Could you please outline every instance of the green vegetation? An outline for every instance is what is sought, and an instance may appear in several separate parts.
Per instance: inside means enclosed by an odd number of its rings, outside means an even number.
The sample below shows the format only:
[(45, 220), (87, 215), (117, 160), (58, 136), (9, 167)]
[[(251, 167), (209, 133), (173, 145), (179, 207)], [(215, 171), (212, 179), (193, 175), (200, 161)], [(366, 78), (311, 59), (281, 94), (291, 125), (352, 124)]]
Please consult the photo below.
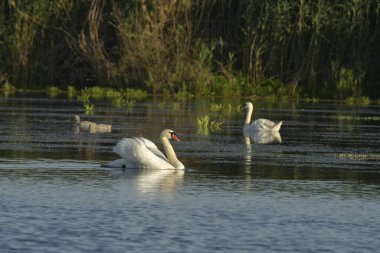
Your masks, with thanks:
[(95, 105), (90, 103), (90, 95), (85, 93), (83, 94), (81, 94), (77, 99), (77, 100), (82, 102), (83, 103), (84, 111), (85, 109), (85, 114), (90, 115), (92, 115), (94, 113)]
[(197, 117), (197, 134), (204, 135), (209, 135), (209, 132), (216, 132), (222, 129), (220, 128), (223, 123), (223, 122), (218, 121), (214, 120), (211, 120), (210, 116), (206, 115), (204, 115), (202, 116)]
[[(272, 100), (286, 100), (299, 97), (345, 99), (349, 97), (367, 97), (372, 100), (380, 98), (380, 90), (377, 86), (380, 79), (380, 2), (376, 0), (340, 0), (336, 1), (288, 0), (271, 1), (253, 0), (242, 1), (228, 0), (219, 1), (209, 0), (175, 0), (171, 1), (151, 0), (138, 1), (134, 0), (112, 1), (65, 0), (55, 1), (44, 0), (24, 1), (5, 0), (0, 3), (0, 84), (8, 83), (19, 90), (45, 90), (51, 96), (59, 94), (58, 90), (67, 91), (67, 97), (73, 97), (80, 89), (80, 96), (87, 94), (93, 99), (114, 99), (118, 105), (124, 100), (145, 98), (148, 93), (183, 99), (194, 96), (246, 97), (251, 96), (268, 98)], [(57, 89), (48, 88), (53, 83)]]
[(135, 105), (136, 101), (134, 100), (127, 100), (126, 103), (127, 112), (129, 113), (132, 112), (133, 109)]
[(57, 97), (61, 92), (61, 90), (57, 87), (53, 86), (49, 86), (45, 89), (47, 90), (45, 91), (48, 96), (51, 97)]
[(0, 90), (5, 94), (8, 94), (16, 92), (16, 88), (7, 81), (1, 86)]
[(346, 104), (352, 105), (356, 105), (367, 106), (371, 103), (371, 101), (368, 96), (354, 97), (350, 96), (345, 99)]
[(90, 115), (92, 115), (93, 114), (95, 109), (95, 105), (93, 104), (88, 103), (90, 102), (85, 102), (84, 104), (83, 102), (84, 111), (85, 109), (85, 114)]
[(76, 96), (77, 92), (75, 87), (71, 86), (68, 86), (66, 91), (67, 95), (68, 98), (72, 98)]
[(228, 116), (236, 112), (241, 112), (242, 110), (242, 109), (241, 105), (237, 106), (234, 106), (229, 103), (221, 104), (216, 104), (212, 103), (210, 107), (210, 110), (213, 116), (220, 118), (225, 117), (223, 116)]

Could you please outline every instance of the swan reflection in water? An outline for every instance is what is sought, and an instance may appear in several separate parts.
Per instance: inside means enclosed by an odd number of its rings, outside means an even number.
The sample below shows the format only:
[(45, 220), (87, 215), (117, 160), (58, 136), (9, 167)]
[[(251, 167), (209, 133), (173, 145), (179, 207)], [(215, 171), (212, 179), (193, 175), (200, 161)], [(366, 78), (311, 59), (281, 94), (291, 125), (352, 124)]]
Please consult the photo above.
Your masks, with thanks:
[(146, 169), (148, 170), (141, 170), (141, 173), (137, 177), (137, 181), (136, 179), (138, 190), (143, 193), (161, 191), (166, 192), (170, 192), (174, 191), (177, 187), (183, 180), (184, 175), (185, 171), (183, 170), (172, 170), (168, 169), (158, 170), (152, 170)]
[[(184, 169), (178, 170), (180, 169), (161, 169), (127, 168), (122, 169), (118, 168), (105, 168), (103, 169), (108, 170), (113, 174), (117, 175), (120, 177), (132, 182), (135, 188), (139, 192), (144, 193), (167, 192), (175, 192), (177, 188), (183, 181), (185, 173)], [(125, 185), (125, 182), (121, 184)]]
[(245, 162), (246, 165), (251, 165), (252, 161), (253, 149), (252, 151), (251, 139), (253, 144), (264, 144), (277, 143), (281, 143), (282, 141), (281, 136), (279, 132), (261, 131), (251, 131), (247, 130), (249, 131), (244, 131), (244, 141), (246, 145)]

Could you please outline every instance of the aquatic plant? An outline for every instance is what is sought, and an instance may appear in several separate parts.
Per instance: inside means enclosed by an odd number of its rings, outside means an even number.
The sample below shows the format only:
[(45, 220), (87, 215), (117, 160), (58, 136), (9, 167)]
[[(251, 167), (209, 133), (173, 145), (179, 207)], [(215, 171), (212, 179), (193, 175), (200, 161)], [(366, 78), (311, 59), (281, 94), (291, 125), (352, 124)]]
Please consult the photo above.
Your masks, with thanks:
[(172, 109), (175, 111), (179, 111), (183, 109), (181, 108), (183, 108), (181, 103), (177, 102), (175, 102), (172, 104)]
[(127, 110), (128, 113), (132, 112), (133, 109), (135, 105), (136, 101), (134, 100), (129, 100), (129, 98), (126, 102), (126, 106)]
[[(339, 98), (344, 98), (350, 96), (355, 96), (355, 97), (359, 96), (361, 92), (360, 88), (360, 84), (363, 82), (364, 74), (363, 72), (355, 71), (352, 69), (347, 68), (339, 66), (338, 64), (334, 63), (333, 65), (332, 63), (333, 72), (338, 72), (337, 77), (336, 88), (339, 95)], [(334, 69), (339, 69), (339, 73), (337, 70)]]
[(83, 102), (84, 111), (85, 109), (85, 114), (90, 115), (92, 115), (93, 114), (95, 109), (95, 105), (87, 102), (85, 102), (84, 104)]
[(163, 109), (166, 107), (166, 102), (161, 102), (158, 104), (158, 108)]
[(121, 92), (115, 89), (107, 87), (94, 86), (92, 87), (86, 87), (81, 90), (81, 94), (85, 94), (94, 99), (107, 99), (105, 98), (112, 99), (117, 98), (122, 96)]
[(2, 93), (7, 94), (16, 92), (16, 90), (15, 86), (14, 86), (7, 81), (5, 81), (3, 85), (2, 85), (0, 89)]
[(221, 121), (211, 120), (209, 126), (210, 130), (213, 131), (220, 131), (221, 129), (221, 125), (224, 123)]
[(205, 115), (197, 117), (197, 134), (206, 135), (208, 135), (209, 134), (209, 130), (208, 125), (209, 125), (210, 117), (208, 115)]
[(315, 103), (319, 102), (320, 99), (318, 98), (313, 97), (311, 98), (306, 98), (303, 100), (307, 103)]
[(126, 103), (125, 99), (120, 96), (121, 97), (116, 97), (112, 99), (112, 101), (115, 107), (119, 108), (123, 107)]
[(352, 96), (345, 98), (345, 103), (351, 105), (355, 105), (368, 106), (371, 102), (370, 98), (366, 96), (361, 96), (357, 97)]
[(81, 95), (77, 97), (77, 100), (82, 102), (84, 103), (88, 103), (90, 99), (90, 95), (85, 93), (81, 93)]
[(236, 106), (233, 106), (233, 105), (229, 103), (221, 104), (216, 104), (212, 103), (210, 107), (210, 110), (213, 116), (220, 118), (223, 118), (224, 116), (228, 116), (232, 114), (237, 112), (241, 112), (241, 107), (240, 105)]
[(90, 103), (90, 94), (81, 92), (81, 95), (77, 97), (77, 100), (82, 102), (85, 112), (85, 114), (90, 115), (92, 115), (94, 111), (95, 107), (95, 105)]
[(175, 98), (178, 99), (182, 99), (180, 100), (186, 99), (189, 95), (188, 90), (187, 92), (187, 88), (185, 84), (182, 84), (182, 88), (175, 94)]
[(210, 131), (215, 132), (221, 130), (220, 126), (224, 123), (219, 121), (213, 120), (211, 120), (210, 116), (206, 115), (204, 115), (202, 116), (197, 117), (197, 133), (200, 134), (204, 135), (208, 135)]
[(72, 98), (75, 97), (77, 92), (75, 87), (73, 86), (68, 86), (67, 89), (66, 93), (68, 98)]
[(146, 98), (148, 96), (148, 92), (146, 90), (138, 89), (137, 89), (128, 88), (124, 90), (125, 95), (128, 99), (132, 99), (139, 100)]
[(45, 90), (46, 94), (50, 97), (55, 97), (57, 96), (62, 92), (58, 87), (54, 86), (48, 86)]
[(221, 104), (211, 104), (210, 107), (210, 111), (215, 114), (220, 113), (222, 110), (223, 105)]

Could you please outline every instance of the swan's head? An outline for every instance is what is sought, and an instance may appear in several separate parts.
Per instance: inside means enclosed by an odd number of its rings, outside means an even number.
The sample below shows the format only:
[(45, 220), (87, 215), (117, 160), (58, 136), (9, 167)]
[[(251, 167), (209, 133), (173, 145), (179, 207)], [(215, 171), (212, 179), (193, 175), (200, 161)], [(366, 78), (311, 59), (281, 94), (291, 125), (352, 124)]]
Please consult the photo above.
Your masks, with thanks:
[(250, 102), (246, 102), (245, 105), (244, 109), (245, 108), (247, 110), (253, 110), (253, 104)]
[(77, 124), (81, 123), (80, 122), (80, 117), (77, 115), (76, 115), (72, 117), (72, 121), (76, 123)]
[(175, 132), (175, 131), (168, 129), (166, 129), (162, 131), (160, 135), (161, 138), (166, 138), (170, 140), (171, 139), (175, 141), (179, 142), (180, 140), (176, 133)]

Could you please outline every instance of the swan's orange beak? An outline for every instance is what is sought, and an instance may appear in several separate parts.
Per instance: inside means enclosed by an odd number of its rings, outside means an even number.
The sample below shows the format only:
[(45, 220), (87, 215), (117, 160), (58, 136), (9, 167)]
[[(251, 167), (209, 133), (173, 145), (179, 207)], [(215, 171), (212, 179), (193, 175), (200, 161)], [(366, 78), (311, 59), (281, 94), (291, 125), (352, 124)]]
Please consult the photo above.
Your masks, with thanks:
[(171, 139), (173, 139), (175, 141), (180, 142), (180, 140), (176, 134), (175, 133), (171, 135)]

